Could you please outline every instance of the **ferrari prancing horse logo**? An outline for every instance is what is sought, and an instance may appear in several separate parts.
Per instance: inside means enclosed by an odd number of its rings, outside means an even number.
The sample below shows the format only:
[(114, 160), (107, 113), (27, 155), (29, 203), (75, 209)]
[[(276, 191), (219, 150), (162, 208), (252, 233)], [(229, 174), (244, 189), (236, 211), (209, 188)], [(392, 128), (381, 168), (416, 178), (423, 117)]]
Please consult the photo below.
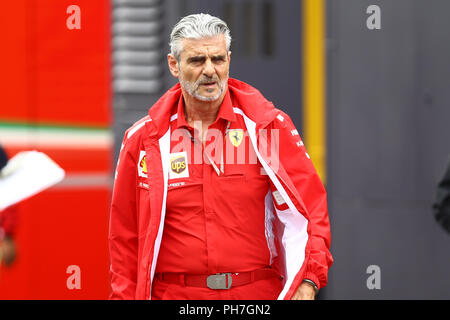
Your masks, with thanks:
[(244, 134), (243, 129), (232, 129), (230, 130), (229, 130), (228, 134), (230, 141), (233, 145), (233, 146), (238, 147), (241, 143), (243, 139)]

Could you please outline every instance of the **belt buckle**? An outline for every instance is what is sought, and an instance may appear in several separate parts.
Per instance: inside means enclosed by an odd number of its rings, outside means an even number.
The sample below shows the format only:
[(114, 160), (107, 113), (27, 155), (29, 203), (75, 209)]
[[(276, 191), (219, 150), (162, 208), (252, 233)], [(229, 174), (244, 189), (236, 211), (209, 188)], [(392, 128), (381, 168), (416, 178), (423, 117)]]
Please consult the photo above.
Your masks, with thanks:
[[(228, 289), (230, 288), (232, 284), (232, 280), (231, 273), (220, 273), (212, 275), (211, 275), (207, 277), (207, 284), (208, 288), (216, 290), (219, 289)], [(228, 287), (227, 284), (227, 278), (228, 280)]]

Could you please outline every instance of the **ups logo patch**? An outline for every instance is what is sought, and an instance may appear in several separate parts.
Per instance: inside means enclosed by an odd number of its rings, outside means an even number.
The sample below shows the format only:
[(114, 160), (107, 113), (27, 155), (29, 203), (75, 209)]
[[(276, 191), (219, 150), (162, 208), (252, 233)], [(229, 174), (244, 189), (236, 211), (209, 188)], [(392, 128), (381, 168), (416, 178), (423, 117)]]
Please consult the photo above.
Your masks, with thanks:
[(187, 158), (187, 154), (185, 150), (184, 152), (182, 152), (174, 153), (170, 154), (170, 164), (169, 179), (173, 179), (189, 177), (188, 163)]
[(173, 158), (171, 161), (171, 170), (177, 174), (179, 174), (185, 170), (186, 168), (186, 161), (185, 157), (181, 156), (182, 157)]

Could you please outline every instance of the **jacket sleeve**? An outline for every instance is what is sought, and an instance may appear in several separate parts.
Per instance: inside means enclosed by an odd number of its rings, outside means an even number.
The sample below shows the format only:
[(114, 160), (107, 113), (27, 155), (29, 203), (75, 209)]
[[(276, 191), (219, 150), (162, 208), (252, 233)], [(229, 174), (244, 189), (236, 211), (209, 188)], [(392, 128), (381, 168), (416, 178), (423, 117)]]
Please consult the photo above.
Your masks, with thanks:
[(306, 261), (306, 270), (304, 275), (304, 279), (308, 279), (314, 282), (318, 288), (324, 287), (327, 283), (328, 270), (333, 263), (333, 259), (329, 249), (330, 249), (331, 238), (328, 212), (326, 191), (319, 177), (307, 152), (299, 134), (289, 116), (281, 111), (281, 117), (275, 120), (280, 128), (279, 137), (280, 144), (279, 149), (280, 155), (285, 155), (282, 159), (282, 164), (290, 178), (294, 184), (305, 205), (309, 215), (310, 232), (309, 236), (310, 240), (311, 253), (308, 261)]
[(109, 230), (110, 273), (111, 287), (110, 299), (135, 299), (137, 275), (138, 240), (136, 202), (136, 164), (135, 155), (132, 151), (132, 141), (126, 141), (127, 132), (124, 139), (116, 168), (113, 193), (110, 213)]

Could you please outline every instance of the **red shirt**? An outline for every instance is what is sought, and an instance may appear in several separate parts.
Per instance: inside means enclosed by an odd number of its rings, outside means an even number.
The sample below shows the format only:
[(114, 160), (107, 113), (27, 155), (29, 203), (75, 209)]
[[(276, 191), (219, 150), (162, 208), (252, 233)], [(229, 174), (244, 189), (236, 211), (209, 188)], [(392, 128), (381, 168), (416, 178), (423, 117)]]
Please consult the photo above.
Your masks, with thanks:
[[(180, 98), (176, 112), (177, 118), (171, 122), (171, 163), (166, 208), (166, 215), (162, 240), (156, 268), (156, 272), (182, 272), (192, 274), (212, 274), (222, 272), (241, 272), (254, 270), (270, 265), (270, 254), (265, 233), (265, 198), (269, 190), (269, 181), (255, 155), (249, 138), (245, 131), (243, 120), (234, 113), (229, 92), (227, 92), (215, 122), (209, 126), (205, 147), (199, 142), (197, 143), (190, 138), (196, 135), (193, 128), (188, 125), (185, 118), (183, 97)], [(202, 157), (204, 151), (209, 154), (220, 174)], [(224, 166), (220, 165), (223, 151)]]

